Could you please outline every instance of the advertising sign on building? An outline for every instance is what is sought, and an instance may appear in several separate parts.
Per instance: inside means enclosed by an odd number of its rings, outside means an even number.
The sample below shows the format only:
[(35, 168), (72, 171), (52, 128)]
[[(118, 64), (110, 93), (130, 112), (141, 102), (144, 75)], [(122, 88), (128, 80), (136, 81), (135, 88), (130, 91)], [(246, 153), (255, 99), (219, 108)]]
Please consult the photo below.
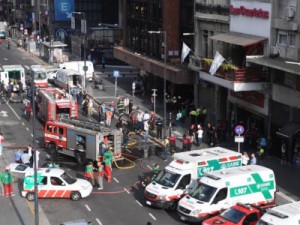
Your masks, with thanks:
[(70, 21), (72, 16), (72, 14), (75, 10), (75, 5), (74, 0), (54, 0), (55, 16), (55, 21)]
[(235, 0), (231, 0), (230, 3), (229, 14), (230, 12), (230, 31), (235, 32), (263, 37), (270, 38), (271, 18), (271, 10), (272, 8), (271, 1), (267, 2), (268, 1), (253, 1)]

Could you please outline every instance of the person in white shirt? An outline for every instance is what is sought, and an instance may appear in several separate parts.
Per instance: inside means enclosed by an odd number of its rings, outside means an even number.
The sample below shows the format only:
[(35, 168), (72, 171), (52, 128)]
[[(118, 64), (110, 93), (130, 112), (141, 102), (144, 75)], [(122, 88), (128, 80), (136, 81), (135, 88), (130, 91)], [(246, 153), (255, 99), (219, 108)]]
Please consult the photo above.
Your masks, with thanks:
[(138, 111), (137, 116), (137, 124), (138, 128), (136, 129), (139, 130), (141, 132), (143, 129), (143, 113), (140, 111)]
[(144, 123), (144, 132), (145, 130), (144, 136), (144, 140), (147, 140), (149, 135), (149, 124), (147, 120), (145, 120)]
[(150, 115), (146, 110), (143, 116), (143, 120), (146, 121), (150, 120)]
[(198, 127), (197, 133), (198, 147), (200, 147), (201, 149), (202, 144), (203, 134), (203, 130), (200, 124)]
[(245, 152), (243, 152), (241, 157), (242, 165), (244, 166), (248, 165), (249, 161), (249, 157), (247, 153)]
[(125, 112), (128, 116), (129, 114), (129, 99), (130, 98), (126, 97), (125, 96), (124, 101)]

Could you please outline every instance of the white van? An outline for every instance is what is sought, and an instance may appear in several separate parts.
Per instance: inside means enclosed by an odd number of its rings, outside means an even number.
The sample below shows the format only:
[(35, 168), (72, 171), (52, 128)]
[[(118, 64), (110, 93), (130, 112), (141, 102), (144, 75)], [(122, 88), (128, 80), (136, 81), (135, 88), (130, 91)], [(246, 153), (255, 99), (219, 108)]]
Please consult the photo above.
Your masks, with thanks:
[(62, 69), (57, 71), (56, 76), (54, 80), (54, 84), (59, 87), (64, 89), (70, 93), (77, 92), (83, 87), (83, 82), (84, 79), (82, 75), (76, 71), (69, 69)]
[(26, 88), (26, 83), (25, 70), (23, 66), (21, 65), (2, 65), (4, 66), (0, 67), (0, 82), (3, 82), (4, 86), (7, 88), (10, 82), (13, 82), (13, 91), (18, 92), (20, 87), (19, 82), (21, 82), (23, 86), (23, 90), (27, 89)]
[(30, 71), (31, 79), (33, 79), (36, 87), (40, 88), (44, 88), (48, 87), (48, 83), (47, 72), (45, 68), (41, 65), (31, 65), (30, 67)]
[[(67, 174), (64, 170), (56, 168), (39, 168), (37, 172), (38, 194), (38, 198), (66, 198), (75, 201), (79, 200), (88, 196), (91, 194), (93, 188), (90, 182), (87, 181), (87, 180), (75, 178)], [(34, 186), (34, 170), (29, 170), (31, 171), (26, 172), (24, 178), (22, 194), (22, 197), (26, 197), (28, 201), (32, 201), (35, 199)]]
[[(71, 69), (76, 71), (82, 75), (83, 76), (85, 75), (84, 66), (84, 61), (71, 61), (69, 62), (64, 62), (60, 64), (59, 63), (59, 68), (62, 69)], [(94, 72), (94, 66), (92, 62), (87, 60), (86, 63), (86, 77), (84, 77), (90, 81), (92, 81), (95, 70)]]
[(174, 153), (174, 160), (157, 176), (155, 180), (148, 185), (145, 189), (146, 204), (160, 208), (176, 210), (178, 200), (184, 196), (189, 188), (196, 184), (198, 179), (208, 172), (228, 168), (241, 166), (241, 154), (231, 150), (219, 147), (210, 148), (178, 153)]
[(190, 191), (188, 195), (181, 199), (178, 204), (177, 212), (178, 212), (182, 221), (200, 222), (212, 216), (219, 214), (221, 210), (226, 209), (238, 203), (248, 204), (246, 203), (257, 205), (265, 209), (275, 206), (275, 198), (276, 186), (274, 173), (271, 169), (256, 165), (250, 165), (248, 166), (240, 167), (217, 171), (209, 173), (202, 177), (196, 186)]
[(295, 225), (300, 224), (300, 201), (296, 202), (278, 206), (268, 210), (261, 218), (256, 224), (257, 225)]

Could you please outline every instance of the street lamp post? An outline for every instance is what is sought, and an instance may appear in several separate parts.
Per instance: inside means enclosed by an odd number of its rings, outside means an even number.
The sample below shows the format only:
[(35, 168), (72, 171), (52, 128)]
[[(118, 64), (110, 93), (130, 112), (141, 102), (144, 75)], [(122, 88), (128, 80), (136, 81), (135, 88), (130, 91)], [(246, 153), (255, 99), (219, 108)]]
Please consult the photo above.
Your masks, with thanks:
[(83, 34), (83, 38), (82, 42), (83, 46), (84, 53), (83, 51), (84, 57), (83, 55), (84, 59), (84, 80), (82, 86), (83, 84), (83, 88), (85, 91), (86, 85), (86, 70), (87, 72), (86, 61), (86, 33), (87, 29), (86, 28), (86, 19), (85, 12), (73, 12), (73, 14), (77, 14), (82, 15), (81, 27), (81, 31)]
[(164, 136), (167, 136), (166, 127), (166, 122), (167, 118), (166, 113), (166, 80), (166, 75), (167, 57), (167, 32), (165, 31), (148, 31), (149, 34), (163, 34), (164, 36), (164, 74), (163, 91), (163, 96), (164, 114), (163, 124), (164, 128)]

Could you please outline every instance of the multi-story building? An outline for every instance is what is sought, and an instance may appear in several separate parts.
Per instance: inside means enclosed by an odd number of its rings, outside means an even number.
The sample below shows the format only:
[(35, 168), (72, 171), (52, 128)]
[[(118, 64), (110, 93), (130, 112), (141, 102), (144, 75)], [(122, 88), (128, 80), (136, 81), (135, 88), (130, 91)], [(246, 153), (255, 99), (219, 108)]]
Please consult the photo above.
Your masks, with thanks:
[[(123, 18), (124, 40), (122, 45), (114, 47), (114, 57), (129, 64), (140, 68), (143, 72), (147, 91), (156, 88), (159, 90), (159, 98), (163, 97), (163, 85), (164, 73), (166, 76), (167, 87), (166, 91), (171, 95), (181, 96), (184, 98), (193, 99), (193, 73), (180, 63), (180, 57), (183, 40), (191, 47), (193, 43), (193, 36), (182, 36), (185, 32), (193, 33), (193, 0), (123, 0)], [(162, 33), (152, 34), (148, 31), (158, 31)], [(164, 55), (165, 46), (167, 55)], [(166, 56), (166, 65), (163, 63)], [(166, 39), (166, 43), (164, 43), (164, 36)], [(166, 68), (166, 75), (164, 70)]]

